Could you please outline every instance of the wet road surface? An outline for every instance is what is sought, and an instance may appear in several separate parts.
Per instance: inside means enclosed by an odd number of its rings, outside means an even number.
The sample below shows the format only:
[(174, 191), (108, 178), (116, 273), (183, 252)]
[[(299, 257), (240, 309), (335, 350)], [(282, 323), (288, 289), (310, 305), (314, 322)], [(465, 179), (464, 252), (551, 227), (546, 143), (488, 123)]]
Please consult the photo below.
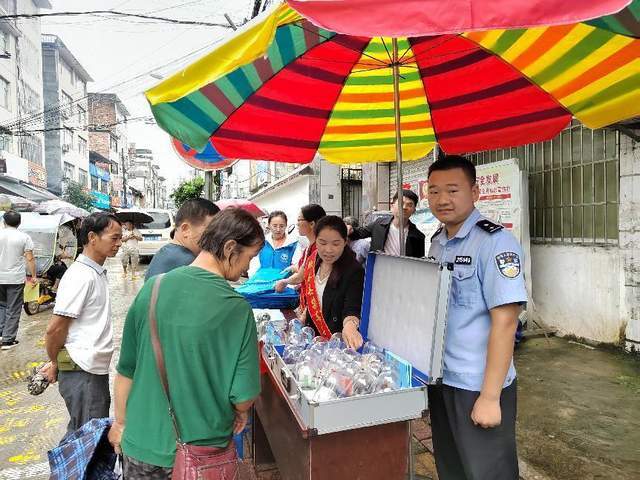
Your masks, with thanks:
[[(46, 355), (44, 348), (44, 333), (52, 311), (50, 309), (33, 316), (28, 316), (23, 312), (18, 335), (19, 345), (8, 351), (0, 351), (0, 480), (9, 480), (25, 478), (40, 479), (48, 478), (47, 450), (57, 445), (65, 432), (68, 419), (65, 405), (58, 392), (57, 385), (50, 386), (41, 396), (32, 396), (27, 392), (25, 379), (31, 367), (45, 361)], [(109, 259), (106, 264), (112, 301), (112, 313), (114, 321), (115, 345), (119, 346), (122, 327), (128, 308), (143, 283), (143, 274), (137, 279), (123, 278), (121, 265), (117, 259)]]

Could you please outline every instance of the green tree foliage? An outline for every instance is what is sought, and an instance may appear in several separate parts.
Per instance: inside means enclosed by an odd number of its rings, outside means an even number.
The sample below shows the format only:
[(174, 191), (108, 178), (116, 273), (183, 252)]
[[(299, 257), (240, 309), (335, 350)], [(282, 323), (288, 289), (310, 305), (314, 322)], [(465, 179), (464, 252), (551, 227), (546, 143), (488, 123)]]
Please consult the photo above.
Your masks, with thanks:
[(185, 201), (201, 197), (203, 192), (205, 183), (203, 177), (197, 177), (191, 180), (184, 181), (177, 186), (169, 196), (174, 200), (175, 208), (179, 208)]
[(93, 207), (93, 202), (94, 200), (90, 193), (80, 184), (71, 180), (66, 180), (64, 192), (62, 198), (66, 201), (80, 208), (90, 211)]

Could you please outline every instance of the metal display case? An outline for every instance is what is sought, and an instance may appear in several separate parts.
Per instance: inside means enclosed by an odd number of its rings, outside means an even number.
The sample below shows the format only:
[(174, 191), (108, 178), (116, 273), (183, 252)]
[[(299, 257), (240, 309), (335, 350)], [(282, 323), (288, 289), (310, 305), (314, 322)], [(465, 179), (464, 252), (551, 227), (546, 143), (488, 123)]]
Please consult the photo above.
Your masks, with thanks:
[(411, 387), (389, 392), (370, 394), (317, 402), (304, 393), (294, 378), (289, 365), (285, 364), (276, 347), (263, 351), (263, 358), (274, 380), (278, 383), (293, 413), (297, 417), (302, 428), (314, 434), (324, 434), (419, 418), (424, 415), (428, 405), (426, 386), (441, 380), (442, 373), (446, 317), (451, 277), (450, 270), (430, 261), (405, 257), (396, 257), (379, 254), (370, 254), (366, 270), (361, 322), (361, 330), (363, 337), (393, 352), (413, 365), (413, 377)]

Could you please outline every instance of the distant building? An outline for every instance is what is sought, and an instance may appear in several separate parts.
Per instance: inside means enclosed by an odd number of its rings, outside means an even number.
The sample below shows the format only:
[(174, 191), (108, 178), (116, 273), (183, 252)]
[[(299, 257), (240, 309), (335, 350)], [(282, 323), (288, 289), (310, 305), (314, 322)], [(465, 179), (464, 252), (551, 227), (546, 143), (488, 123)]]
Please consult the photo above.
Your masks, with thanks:
[(148, 149), (136, 148), (135, 144), (131, 144), (129, 151), (130, 167), (127, 173), (127, 181), (134, 191), (142, 193), (142, 199), (139, 206), (147, 208), (167, 208), (166, 178), (159, 174), (159, 167), (155, 161), (152, 150)]
[[(110, 205), (115, 208), (126, 207), (133, 205), (130, 190), (127, 185), (126, 173), (129, 167), (129, 155), (126, 119), (131, 115), (117, 95), (109, 93), (89, 93), (88, 98), (89, 122), (91, 126), (89, 137), (90, 162), (110, 173), (109, 184), (106, 191), (110, 197)], [(91, 192), (95, 198), (102, 197)]]
[[(5, 126), (0, 129), (0, 179), (5, 175), (19, 181), (46, 188), (47, 180), (44, 164), (44, 143), (42, 115), (43, 102), (41, 36), (41, 23), (39, 18), (26, 18), (18, 20), (4, 19), (0, 24), (0, 123)], [(41, 9), (51, 9), (49, 0), (0, 0), (0, 15), (15, 14), (36, 14)]]
[(45, 162), (47, 173), (47, 185), (49, 190), (58, 195), (62, 194), (65, 179), (72, 180), (84, 186), (89, 187), (89, 166), (87, 98), (87, 82), (92, 81), (91, 77), (62, 41), (57, 35), (44, 34), (42, 38), (42, 69), (45, 115), (44, 121), (45, 131)]

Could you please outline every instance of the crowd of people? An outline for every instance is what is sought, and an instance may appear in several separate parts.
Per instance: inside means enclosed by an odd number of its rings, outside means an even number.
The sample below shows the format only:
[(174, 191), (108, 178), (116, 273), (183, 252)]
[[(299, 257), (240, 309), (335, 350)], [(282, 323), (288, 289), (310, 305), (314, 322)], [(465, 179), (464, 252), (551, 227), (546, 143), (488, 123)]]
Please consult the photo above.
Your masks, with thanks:
[[(410, 189), (392, 199), (392, 216), (361, 227), (356, 220), (329, 215), (316, 203), (301, 207), (297, 220), (298, 239), (288, 233), (288, 217), (283, 211), (271, 212), (266, 235), (257, 219), (241, 209), (220, 210), (206, 199), (188, 200), (178, 211), (173, 239), (155, 255), (147, 270), (144, 284), (126, 316), (114, 384), (114, 420), (108, 437), (117, 452), (123, 452), (125, 478), (170, 478), (176, 455), (176, 441), (226, 454), (233, 448), (232, 434), (244, 430), (250, 409), (260, 390), (256, 328), (250, 305), (230, 285), (263, 267), (279, 269), (289, 275), (275, 284), (275, 291), (298, 288), (300, 305), (297, 311), (300, 320), (325, 338), (340, 331), (347, 346), (358, 348), (364, 343), (359, 327), (367, 251), (401, 255), (400, 217), (404, 220), (404, 255), (454, 265), (453, 280), (449, 302), (443, 383), (428, 387), (436, 462), (440, 478), (518, 478), (515, 437), (516, 377), (512, 359), (514, 335), (520, 310), (527, 300), (522, 271), (522, 252), (515, 238), (501, 226), (480, 215), (474, 204), (480, 197), (473, 164), (461, 156), (448, 156), (432, 164), (428, 173), (428, 204), (441, 225), (425, 254), (425, 237), (410, 220), (419, 200)], [(67, 436), (92, 418), (108, 417), (110, 408), (109, 371), (114, 345), (110, 295), (104, 263), (122, 247), (133, 276), (137, 260), (127, 247), (140, 236), (131, 224), (123, 227), (115, 215), (95, 212), (83, 221), (78, 234), (83, 251), (65, 273), (59, 285), (55, 307), (46, 332), (46, 351), (50, 361), (42, 371), (52, 383), (57, 381), (70, 416)], [(12, 274), (0, 273), (0, 289), (7, 312), (0, 315), (3, 343), (15, 341), (11, 291), (24, 287), (24, 264), (3, 266)], [(8, 229), (0, 230), (0, 245), (25, 257), (31, 268), (33, 246), (16, 231), (16, 219), (6, 213)], [(163, 387), (163, 370), (168, 381)]]

